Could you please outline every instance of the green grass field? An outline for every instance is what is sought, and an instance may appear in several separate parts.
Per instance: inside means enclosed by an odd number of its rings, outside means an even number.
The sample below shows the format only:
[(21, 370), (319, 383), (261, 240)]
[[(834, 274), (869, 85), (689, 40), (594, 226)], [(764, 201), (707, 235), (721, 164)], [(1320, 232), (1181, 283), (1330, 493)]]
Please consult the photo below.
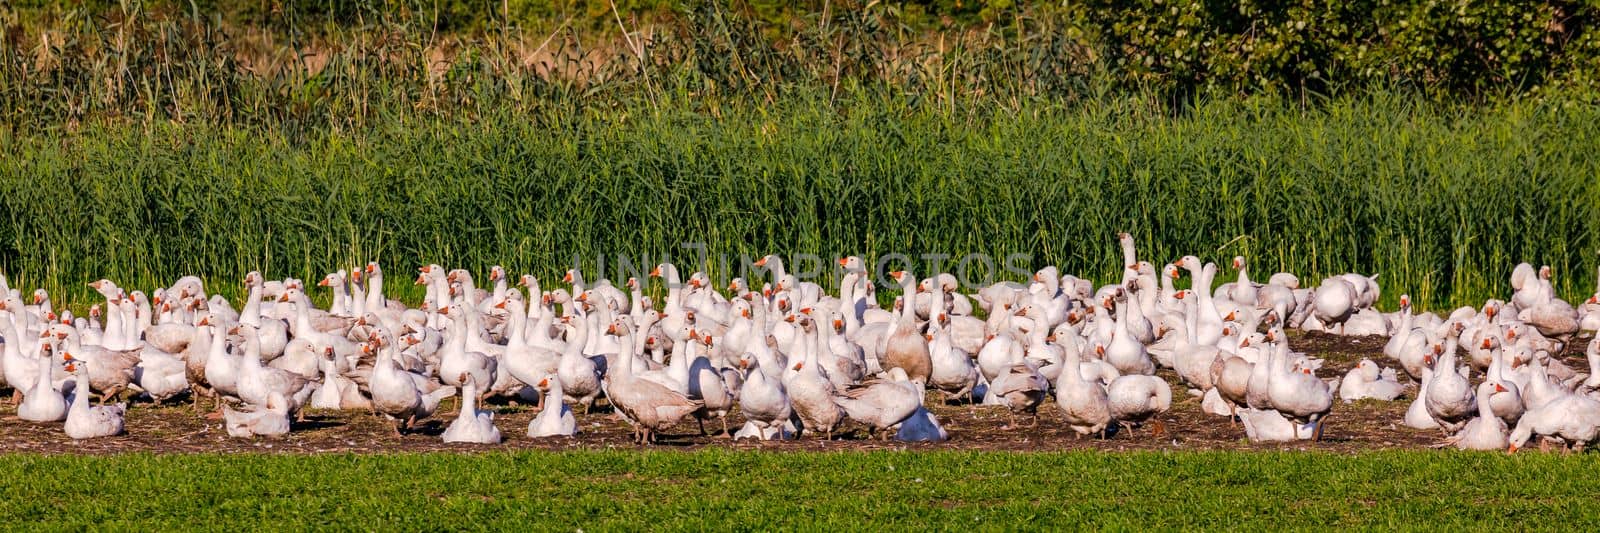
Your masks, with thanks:
[(767, 453), (759, 451), (615, 452), (382, 455), (126, 455), (103, 457), (10, 455), (1, 457), (0, 516), (37, 528), (188, 529), (238, 526), (271, 529), (340, 528), (420, 530), (531, 527), (538, 530), (687, 529), (858, 529), (866, 525), (950, 529), (1055, 529), (1079, 524), (1119, 527), (1271, 529), (1289, 523), (1329, 527), (1522, 529), (1586, 523), (1596, 518), (1592, 484), (1600, 465), (1584, 456), (1483, 454), (1428, 451), (1388, 452), (1347, 456), (1316, 453), (1029, 453), (969, 452)]

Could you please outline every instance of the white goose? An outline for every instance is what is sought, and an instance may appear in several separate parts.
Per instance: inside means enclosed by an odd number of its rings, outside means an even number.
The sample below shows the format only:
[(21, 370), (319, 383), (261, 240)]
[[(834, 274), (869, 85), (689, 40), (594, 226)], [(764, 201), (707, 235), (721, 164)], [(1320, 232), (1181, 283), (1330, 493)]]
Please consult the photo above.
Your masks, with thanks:
[(88, 362), (74, 359), (71, 354), (64, 355), (67, 372), (74, 376), (77, 384), (65, 419), (64, 430), (69, 437), (79, 440), (124, 434), (124, 417), (126, 410), (126, 404), (90, 406), (88, 401), (89, 389), (86, 385), (88, 381)]
[(1108, 396), (1105, 388), (1097, 381), (1092, 382), (1084, 379), (1080, 371), (1081, 365), (1079, 356), (1076, 350), (1067, 350), (1061, 372), (1057, 379), (1055, 387), (1056, 401), (1068, 426), (1079, 437), (1090, 434), (1098, 434), (1104, 437), (1104, 432), (1111, 420), (1111, 415)]
[(1169, 410), (1171, 403), (1171, 387), (1161, 378), (1149, 375), (1124, 375), (1111, 382), (1107, 388), (1107, 399), (1111, 417), (1124, 427), (1131, 431), (1135, 425), (1154, 420), (1156, 434), (1165, 433), (1165, 424), (1154, 417)]
[[(814, 335), (803, 335), (796, 340), (799, 344), (795, 355), (799, 358), (783, 375), (783, 384), (795, 414), (802, 424), (801, 431), (823, 434), (826, 440), (832, 440), (833, 433), (847, 415), (837, 397), (838, 391), (826, 374), (827, 370), (819, 364)], [(802, 316), (797, 320), (803, 330), (814, 327), (810, 318)]]
[(1447, 434), (1458, 433), (1476, 412), (1475, 393), (1462, 369), (1457, 368), (1457, 342), (1454, 335), (1448, 337), (1443, 345), (1435, 345), (1434, 354), (1438, 356), (1433, 375), (1428, 387), (1425, 405), (1429, 413)]
[(1504, 387), (1495, 382), (1486, 381), (1477, 386), (1476, 399), (1478, 416), (1470, 420), (1460, 432), (1446, 439), (1447, 443), (1464, 450), (1498, 450), (1506, 448), (1508, 444), (1508, 433), (1506, 424), (1493, 411), (1489, 399), (1497, 391), (1504, 392)]
[(445, 443), (499, 444), (502, 440), (502, 435), (494, 424), (494, 412), (477, 409), (477, 401), (480, 391), (476, 378), (469, 372), (463, 372), (455, 380), (462, 384), (460, 389), (461, 395), (459, 414), (449, 425), (441, 436)]
[(561, 436), (574, 436), (577, 432), (576, 421), (571, 409), (564, 402), (564, 395), (560, 380), (548, 376), (537, 382), (536, 387), (547, 391), (539, 413), (529, 422), (527, 433), (530, 438), (539, 438)]
[[(1428, 411), (1426, 407), (1427, 390), (1433, 377), (1433, 370), (1429, 368), (1424, 368), (1419, 380), (1420, 384), (1416, 398), (1410, 403), (1407, 412), (1402, 421), (1407, 427), (1426, 430), (1439, 428), (1438, 424)], [(1427, 356), (1430, 365), (1432, 361), (1431, 355)]]
[(924, 390), (921, 382), (908, 378), (903, 368), (895, 367), (888, 370), (888, 379), (865, 383), (842, 392), (836, 401), (851, 419), (867, 425), (874, 431), (885, 431), (882, 438), (887, 439), (889, 434), (885, 432), (909, 418), (921, 408)]
[(476, 333), (468, 330), (467, 313), (472, 312), (464, 306), (452, 306), (441, 309), (441, 313), (450, 319), (440, 357), (438, 372), (441, 381), (448, 385), (461, 386), (460, 376), (469, 374), (480, 383), (493, 383), (497, 375), (499, 361), (482, 352), (467, 350), (468, 337)]
[(290, 431), (291, 425), (289, 417), (289, 403), (282, 394), (275, 391), (270, 393), (265, 403), (259, 406), (254, 411), (244, 412), (236, 411), (224, 405), (224, 425), (229, 436), (237, 438), (248, 438), (256, 436), (274, 437), (286, 434)]
[(1331, 410), (1333, 397), (1327, 383), (1316, 377), (1310, 369), (1297, 370), (1289, 368), (1287, 339), (1277, 345), (1276, 354), (1270, 363), (1274, 373), (1269, 390), (1272, 407), (1286, 418), (1298, 425), (1314, 424), (1317, 429), (1312, 439), (1319, 439), (1325, 424), (1325, 418)]
[(1516, 425), (1509, 438), (1508, 453), (1513, 453), (1525, 444), (1534, 435), (1559, 438), (1569, 447), (1580, 451), (1600, 438), (1600, 402), (1587, 396), (1574, 394), (1567, 394), (1557, 399), (1526, 412)]
[(1391, 401), (1397, 398), (1404, 392), (1405, 388), (1397, 379), (1394, 368), (1384, 369), (1369, 359), (1362, 359), (1357, 366), (1347, 373), (1342, 380), (1339, 389), (1339, 397), (1347, 403), (1362, 399), (1374, 399), (1382, 401)]
[[(33, 422), (56, 422), (66, 419), (68, 403), (62, 393), (55, 385), (52, 378), (52, 372), (36, 372), (36, 378), (31, 387), (27, 388), (23, 401), (17, 406), (17, 415), (20, 419)], [(38, 359), (40, 368), (51, 369), (53, 351), (46, 344), (44, 352)], [(18, 384), (13, 387), (22, 391), (22, 386)]]
[(1104, 359), (1124, 374), (1135, 374), (1152, 375), (1155, 370), (1155, 364), (1149, 357), (1144, 345), (1134, 338), (1127, 328), (1129, 314), (1126, 293), (1119, 287), (1113, 295), (1106, 298), (1101, 304), (1108, 309), (1115, 308), (1116, 317), (1110, 342), (1104, 349)]
[(785, 426), (791, 418), (793, 408), (781, 382), (768, 377), (767, 373), (758, 368), (751, 369), (752, 364), (759, 364), (749, 354), (740, 359), (740, 366), (747, 369), (747, 376), (742, 386), (738, 399), (741, 412), (746, 419), (746, 425), (736, 434), (735, 438), (753, 437), (759, 440), (786, 439)]

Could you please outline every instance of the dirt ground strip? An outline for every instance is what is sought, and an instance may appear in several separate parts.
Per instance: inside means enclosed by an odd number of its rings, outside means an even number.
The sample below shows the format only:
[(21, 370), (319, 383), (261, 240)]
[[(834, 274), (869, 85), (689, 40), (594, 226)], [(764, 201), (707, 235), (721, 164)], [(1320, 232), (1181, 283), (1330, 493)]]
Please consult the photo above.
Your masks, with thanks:
[[(1109, 439), (1079, 438), (1061, 423), (1053, 398), (1045, 401), (1036, 427), (1002, 430), (1008, 422), (1007, 410), (1000, 406), (936, 405), (935, 395), (929, 395), (930, 407), (952, 436), (948, 442), (935, 444), (871, 441), (864, 431), (850, 425), (831, 442), (812, 435), (798, 441), (732, 441), (720, 435), (720, 425), (707, 423), (711, 436), (702, 436), (691, 420), (663, 434), (659, 449), (691, 450), (706, 447), (800, 451), (889, 449), (1065, 450), (1070, 449), (1132, 450), (1231, 449), (1264, 450), (1318, 450), (1342, 453), (1395, 448), (1423, 448), (1441, 443), (1440, 432), (1411, 429), (1400, 424), (1412, 394), (1393, 402), (1337, 400), (1321, 441), (1280, 444), (1251, 444), (1245, 440), (1243, 428), (1225, 418), (1201, 414), (1199, 398), (1184, 393), (1172, 371), (1160, 371), (1174, 386), (1174, 405), (1163, 418), (1168, 432), (1158, 436), (1145, 431), (1124, 432)], [(507, 439), (500, 445), (445, 444), (438, 437), (458, 407), (449, 399), (423, 429), (396, 438), (389, 422), (367, 413), (314, 411), (286, 437), (275, 439), (229, 439), (219, 420), (210, 420), (186, 404), (164, 406), (137, 403), (129, 406), (126, 435), (78, 442), (66, 437), (59, 424), (36, 424), (16, 419), (14, 405), (0, 406), (0, 452), (100, 454), (130, 452), (179, 453), (216, 452), (273, 453), (476, 451), (506, 449), (580, 450), (585, 449), (636, 448), (627, 423), (613, 419), (603, 405), (592, 414), (578, 414), (580, 435), (570, 438), (530, 439), (525, 430), (536, 411), (526, 406), (493, 403), (485, 407), (497, 411), (496, 424)], [(1385, 337), (1349, 338), (1319, 334), (1295, 335), (1290, 347), (1326, 359), (1320, 378), (1341, 376), (1365, 357), (1388, 367), (1398, 364), (1381, 355)], [(1570, 352), (1564, 357), (1582, 369), (1581, 353)], [(743, 422), (736, 410), (729, 422), (734, 430)]]

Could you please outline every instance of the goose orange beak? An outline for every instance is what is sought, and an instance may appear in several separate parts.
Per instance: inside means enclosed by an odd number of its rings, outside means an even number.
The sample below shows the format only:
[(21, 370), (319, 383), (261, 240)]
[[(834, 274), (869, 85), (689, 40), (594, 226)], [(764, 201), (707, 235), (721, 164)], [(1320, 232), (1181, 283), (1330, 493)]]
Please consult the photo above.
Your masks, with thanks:
[(651, 270), (649, 274), (650, 277), (662, 277), (661, 269), (658, 265)]
[(768, 263), (768, 258), (764, 256), (753, 263), (753, 266), (763, 267)]
[(847, 266), (849, 262), (847, 258), (841, 258), (837, 260), (837, 262), (839, 266), (843, 267)]

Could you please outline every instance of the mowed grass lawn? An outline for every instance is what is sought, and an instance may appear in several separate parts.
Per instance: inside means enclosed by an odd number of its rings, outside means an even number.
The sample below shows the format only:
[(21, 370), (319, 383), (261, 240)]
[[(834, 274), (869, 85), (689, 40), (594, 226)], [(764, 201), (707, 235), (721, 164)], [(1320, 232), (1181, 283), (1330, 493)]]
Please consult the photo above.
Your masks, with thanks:
[(714, 450), (695, 452), (611, 452), (354, 455), (236, 455), (0, 456), (0, 512), (10, 523), (53, 528), (98, 525), (118, 529), (230, 528), (281, 529), (333, 526), (374, 530), (532, 527), (540, 530), (825, 528), (854, 531), (869, 525), (984, 529), (1060, 527), (1066, 525), (1275, 528), (1287, 525), (1405, 527), (1562, 527), (1591, 522), (1600, 512), (1594, 480), (1600, 477), (1600, 465), (1592, 456), (1527, 453), (1511, 456), (1443, 451), (1384, 452), (1349, 456), (1314, 453), (1110, 453), (900, 452), (780, 453)]

